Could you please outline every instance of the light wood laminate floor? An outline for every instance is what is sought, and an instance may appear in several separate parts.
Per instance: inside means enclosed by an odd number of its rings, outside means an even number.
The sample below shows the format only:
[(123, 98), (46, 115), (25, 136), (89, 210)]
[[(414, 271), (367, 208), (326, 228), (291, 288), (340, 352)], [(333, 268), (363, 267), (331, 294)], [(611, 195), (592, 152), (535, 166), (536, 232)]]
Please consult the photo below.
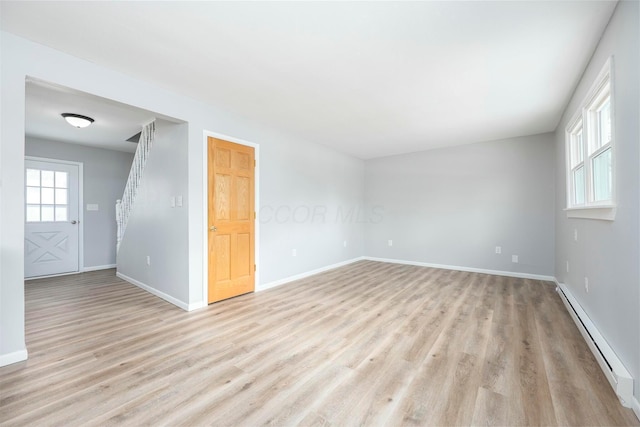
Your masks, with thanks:
[(550, 283), (472, 273), (364, 261), (263, 292), (242, 296), (188, 313), (115, 277), (113, 270), (26, 282), (26, 333), (29, 361), (0, 368), (0, 425), (227, 425), (231, 426), (284, 425), (335, 426), (500, 425), (639, 425), (633, 413), (621, 406)]

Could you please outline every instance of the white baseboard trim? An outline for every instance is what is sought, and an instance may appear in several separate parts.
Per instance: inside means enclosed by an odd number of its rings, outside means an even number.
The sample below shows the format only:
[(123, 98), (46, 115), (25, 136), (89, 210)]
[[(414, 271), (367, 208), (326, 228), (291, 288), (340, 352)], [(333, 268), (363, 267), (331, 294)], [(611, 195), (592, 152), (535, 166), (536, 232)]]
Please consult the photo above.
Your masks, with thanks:
[(637, 401), (633, 395), (633, 387), (634, 379), (584, 310), (566, 285), (554, 280), (557, 284), (558, 293), (566, 308), (609, 382), (621, 403), (625, 407), (632, 408), (637, 415), (639, 415)]
[(24, 361), (28, 359), (28, 353), (26, 349), (25, 349), (14, 352), (0, 355), (0, 367), (5, 366), (19, 362)]
[(116, 268), (117, 265), (115, 264), (110, 264), (106, 265), (94, 266), (84, 267), (82, 271), (84, 272), (88, 272), (102, 270)]
[(203, 308), (207, 306), (208, 305), (201, 301), (199, 302), (193, 303), (189, 303), (187, 307), (187, 311), (192, 311)]
[(552, 282), (556, 279), (552, 276), (515, 272), (492, 270), (478, 268), (446, 265), (422, 262), (401, 260), (396, 259), (380, 258), (365, 256), (364, 259), (371, 261), (384, 262), (389, 263), (418, 266), (443, 269), (479, 273), (501, 276), (548, 281)]
[(186, 311), (189, 311), (189, 304), (188, 304), (173, 297), (150, 286), (143, 283), (135, 279), (129, 277), (119, 272), (116, 272), (116, 276), (156, 296), (161, 298), (170, 303)]
[(256, 292), (262, 291), (288, 283), (294, 281), (306, 278), (313, 275), (351, 264), (355, 262), (360, 261), (365, 259), (365, 256), (356, 258), (337, 263), (323, 267), (306, 272), (278, 280), (267, 283), (256, 287)]

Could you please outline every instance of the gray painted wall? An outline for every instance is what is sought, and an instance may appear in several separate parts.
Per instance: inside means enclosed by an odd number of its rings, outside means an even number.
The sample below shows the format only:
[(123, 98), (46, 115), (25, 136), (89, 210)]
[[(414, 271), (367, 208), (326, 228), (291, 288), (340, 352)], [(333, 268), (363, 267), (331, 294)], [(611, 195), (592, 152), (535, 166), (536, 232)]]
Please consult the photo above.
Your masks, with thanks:
[[(640, 2), (624, 1), (619, 3), (605, 32), (565, 112), (556, 132), (556, 206), (556, 276), (560, 282), (564, 282), (623, 362), (635, 379), (634, 396), (640, 399), (640, 253), (639, 244), (640, 198), (639, 147), (640, 143), (639, 122), (640, 68), (639, 64), (640, 40), (638, 25), (640, 21)], [(579, 219), (569, 219), (561, 209), (566, 207), (565, 164), (565, 127), (583, 100), (607, 59), (614, 55), (614, 124), (615, 128), (617, 215), (614, 221)], [(589, 279), (589, 293), (585, 292), (584, 277)], [(574, 241), (574, 230), (578, 231), (578, 241)], [(567, 260), (570, 268), (566, 271)]]
[[(186, 157), (171, 158), (170, 171), (187, 172), (186, 190), (180, 176), (179, 191), (184, 191), (186, 217), (175, 210), (155, 225), (172, 228), (181, 233), (180, 244), (161, 248), (167, 252), (162, 259), (170, 259), (175, 288), (158, 287), (189, 304), (197, 304), (203, 301), (206, 230), (204, 226), (205, 220), (204, 174), (205, 130), (260, 144), (261, 157), (260, 184), (260, 205), (278, 206), (324, 206), (328, 212), (336, 212), (339, 206), (362, 204), (362, 184), (363, 162), (319, 145), (297, 139), (260, 124), (252, 123), (221, 108), (173, 93), (149, 83), (45, 47), (2, 31), (0, 35), (0, 49), (2, 53), (0, 111), (1, 123), (0, 166), (0, 234), (2, 245), (0, 253), (0, 362), (20, 360), (25, 357), (23, 258), (24, 251), (23, 198), (25, 145), (24, 141), (25, 79), (30, 76), (154, 112), (163, 117), (173, 117), (187, 122)], [(308, 222), (298, 223), (286, 220), (281, 223), (261, 223), (260, 254), (260, 283), (267, 283), (362, 255), (362, 225), (354, 221), (327, 223), (320, 231)], [(275, 255), (295, 249), (299, 250), (297, 257), (279, 257)], [(158, 256), (152, 256), (152, 267), (159, 267)], [(340, 189), (332, 193), (329, 185), (339, 185)], [(341, 245), (344, 240), (349, 241), (346, 249)], [(179, 222), (169, 221), (176, 214)]]
[[(259, 191), (259, 281), (256, 285), (257, 289), (271, 282), (360, 256), (363, 252), (362, 237), (362, 224), (357, 220), (356, 211), (362, 208), (364, 167), (363, 162), (315, 144), (293, 143), (284, 138), (260, 146)], [(188, 176), (186, 152), (187, 125), (176, 125), (157, 120), (156, 139), (151, 150), (131, 216), (118, 255), (118, 272), (139, 281), (184, 303), (189, 304), (189, 296), (184, 285), (188, 272), (187, 206)], [(170, 198), (183, 195), (184, 207), (170, 208)], [(151, 266), (146, 265), (146, 255), (151, 256)], [(296, 256), (291, 255), (295, 248)]]
[[(366, 203), (371, 211), (376, 207), (385, 213), (381, 221), (367, 223), (365, 235), (365, 252), (367, 256), (464, 267), (552, 276), (554, 268), (554, 144), (553, 133), (497, 141), (485, 142), (366, 161)], [(515, 254), (519, 256), (519, 263), (513, 263), (510, 257)], [(502, 255), (495, 254), (495, 246), (502, 246)], [(393, 247), (388, 247), (388, 240), (393, 240)]]
[[(364, 225), (358, 219), (327, 223), (321, 231), (307, 222), (286, 221), (261, 224), (262, 284), (364, 254), (373, 256), (541, 274), (553, 274), (553, 221), (548, 218), (556, 210), (556, 274), (568, 285), (638, 381), (639, 375), (639, 270), (638, 117), (638, 2), (621, 2), (568, 111), (571, 115), (606, 56), (616, 53), (616, 131), (620, 161), (618, 175), (620, 202), (618, 219), (613, 223), (566, 219), (561, 209), (564, 205), (564, 164), (563, 131), (566, 113), (556, 136), (556, 162), (548, 152), (549, 137), (544, 135), (492, 142), (363, 162), (310, 143), (299, 141), (211, 106), (3, 32), (0, 38), (1, 64), (0, 233), (0, 359), (24, 352), (23, 231), (23, 186), (25, 76), (31, 76), (188, 121), (186, 167), (181, 157), (175, 170), (187, 171), (186, 220), (176, 210), (171, 213), (181, 218), (175, 229), (187, 234), (187, 250), (181, 244), (163, 248), (176, 267), (176, 296), (194, 303), (202, 300), (205, 229), (204, 222), (203, 173), (204, 129), (259, 143), (261, 150), (261, 207), (324, 206), (326, 212), (348, 209), (366, 199), (369, 209), (378, 204), (386, 208), (382, 223)], [(581, 294), (581, 278), (588, 273), (593, 289), (590, 294)], [(572, 260), (572, 273), (565, 275), (562, 267), (566, 258)], [(574, 243), (570, 239), (573, 228), (579, 228), (580, 242)], [(520, 264), (510, 264), (511, 253), (520, 255)], [(365, 227), (369, 237), (364, 248), (360, 245)], [(495, 245), (503, 246), (502, 258), (493, 253)], [(444, 177), (451, 180), (447, 191), (442, 191)], [(298, 257), (282, 256), (298, 248)], [(342, 240), (349, 240), (347, 250), (339, 247)], [(603, 251), (593, 250), (595, 242), (602, 244)], [(388, 239), (395, 240), (392, 249), (385, 246)], [(554, 183), (558, 189), (554, 208)], [(166, 195), (157, 197), (165, 204)], [(182, 182), (176, 192), (185, 190)], [(158, 266), (154, 255), (151, 266)], [(329, 188), (339, 184), (338, 192)]]
[[(82, 207), (84, 218), (83, 226), (84, 240), (84, 265), (80, 268), (115, 265), (116, 261), (116, 242), (115, 201), (121, 198), (133, 157), (130, 153), (108, 150), (80, 145), (29, 137), (26, 138), (25, 155), (78, 162), (83, 162), (84, 185), (83, 189), (84, 207)], [(96, 204), (100, 207), (98, 211), (86, 211), (86, 204)]]
[[(188, 133), (186, 124), (173, 124), (160, 120), (156, 120), (156, 133), (154, 142), (147, 161), (129, 220), (117, 257), (117, 271), (183, 302), (188, 302), (188, 227), (188, 205), (187, 194), (188, 190), (187, 151)], [(171, 197), (183, 196), (183, 207), (171, 207)], [(146, 256), (150, 257), (151, 264), (147, 265)]]
[[(363, 211), (364, 173), (364, 162), (316, 144), (304, 144), (284, 138), (260, 147), (260, 285), (264, 285), (277, 280), (355, 258), (363, 255), (363, 223), (357, 216)], [(297, 256), (292, 256), (292, 249), (297, 250)]]

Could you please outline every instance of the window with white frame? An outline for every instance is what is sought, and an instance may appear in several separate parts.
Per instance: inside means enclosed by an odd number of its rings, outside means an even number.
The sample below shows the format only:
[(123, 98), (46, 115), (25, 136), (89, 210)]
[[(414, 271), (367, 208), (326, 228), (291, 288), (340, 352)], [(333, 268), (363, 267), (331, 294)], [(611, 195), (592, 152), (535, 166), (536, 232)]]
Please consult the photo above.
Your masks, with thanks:
[(68, 172), (59, 171), (43, 170), (28, 168), (26, 170), (26, 222), (63, 222), (68, 220)]
[[(598, 214), (593, 213), (595, 209), (614, 209), (614, 150), (611, 71), (611, 59), (609, 59), (597, 79), (580, 108), (566, 129), (567, 169), (567, 210), (590, 210), (589, 215), (575, 215), (575, 211), (572, 216), (599, 218)], [(601, 219), (613, 219), (610, 213), (606, 213)]]

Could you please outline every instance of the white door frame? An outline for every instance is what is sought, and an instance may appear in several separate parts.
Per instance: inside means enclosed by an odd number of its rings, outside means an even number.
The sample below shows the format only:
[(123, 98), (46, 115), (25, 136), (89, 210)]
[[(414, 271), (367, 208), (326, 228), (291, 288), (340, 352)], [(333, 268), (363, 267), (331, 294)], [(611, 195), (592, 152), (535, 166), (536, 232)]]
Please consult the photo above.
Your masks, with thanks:
[[(41, 276), (24, 279), (27, 280), (31, 280), (49, 277), (53, 277), (79, 273), (84, 271), (84, 251), (83, 236), (84, 222), (83, 211), (84, 213), (83, 205), (83, 163), (81, 162), (71, 161), (49, 158), (30, 156), (25, 156), (25, 161), (29, 160), (70, 165), (74, 165), (78, 167), (78, 213), (79, 228), (78, 239), (78, 271), (76, 272), (65, 273), (47, 276)], [(25, 169), (23, 165), (23, 174)]]
[(203, 288), (203, 296), (202, 307), (208, 306), (209, 255), (208, 252), (208, 197), (209, 193), (208, 176), (208, 137), (213, 137), (241, 145), (254, 148), (254, 156), (256, 163), (254, 174), (254, 209), (256, 213), (254, 221), (254, 260), (256, 267), (254, 279), (254, 292), (259, 291), (259, 276), (260, 272), (259, 253), (259, 229), (260, 225), (259, 218), (259, 184), (260, 178), (259, 170), (260, 166), (259, 155), (259, 144), (215, 132), (204, 130), (203, 135), (203, 217), (202, 228), (204, 236), (203, 247)]

